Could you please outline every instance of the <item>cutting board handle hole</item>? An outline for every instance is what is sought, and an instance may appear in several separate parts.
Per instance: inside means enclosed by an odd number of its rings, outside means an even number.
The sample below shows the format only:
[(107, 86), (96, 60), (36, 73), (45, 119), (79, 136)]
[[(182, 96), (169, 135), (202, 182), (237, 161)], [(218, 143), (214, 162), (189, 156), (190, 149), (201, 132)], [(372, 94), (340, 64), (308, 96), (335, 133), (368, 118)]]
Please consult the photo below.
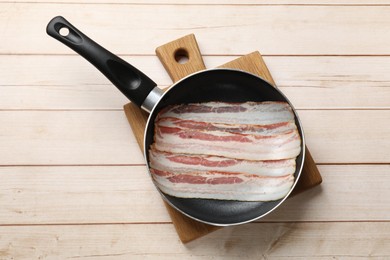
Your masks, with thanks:
[(187, 50), (183, 48), (178, 48), (174, 53), (174, 57), (177, 63), (182, 64), (184, 64), (188, 62), (189, 60), (189, 54)]

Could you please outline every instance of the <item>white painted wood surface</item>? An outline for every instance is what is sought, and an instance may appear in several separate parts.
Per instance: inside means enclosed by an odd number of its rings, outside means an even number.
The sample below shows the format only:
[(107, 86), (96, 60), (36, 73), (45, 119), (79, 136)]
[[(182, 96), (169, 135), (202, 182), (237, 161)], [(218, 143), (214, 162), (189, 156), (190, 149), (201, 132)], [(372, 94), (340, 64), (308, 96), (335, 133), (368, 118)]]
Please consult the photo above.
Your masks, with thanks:
[[(345, 0), (323, 1), (307, 0), (247, 1), (227, 0), (199, 1), (158, 0), (142, 1), (105, 0), (45, 1), (8, 1), (0, 0), (0, 198), (0, 259), (186, 259), (191, 257), (195, 259), (343, 259), (364, 258), (390, 259), (390, 38), (390, 1)], [(325, 181), (322, 185), (288, 200), (277, 210), (256, 223), (219, 230), (185, 246), (180, 243), (164, 206), (147, 174), (143, 159), (122, 110), (122, 105), (127, 102), (98, 71), (67, 48), (44, 34), (48, 20), (60, 13), (97, 41), (141, 69), (162, 87), (172, 83), (153, 52), (157, 46), (189, 33), (196, 33), (207, 67), (214, 67), (256, 49), (261, 52), (277, 84), (296, 106), (303, 122), (308, 144)]]
[(196, 34), (199, 40), (205, 39), (199, 44), (203, 54), (232, 55), (242, 55), (258, 49), (265, 55), (359, 55), (390, 54), (389, 40), (390, 20), (390, 6), (321, 6), (269, 5), (265, 6), (249, 5), (227, 5), (222, 7), (218, 5), (151, 5), (77, 4), (23, 3), (0, 3), (1, 16), (3, 20), (2, 38), (8, 39), (0, 44), (0, 53), (15, 54), (72, 54), (69, 48), (59, 47), (59, 43), (45, 36), (45, 28), (50, 18), (60, 14), (68, 18), (91, 37), (115, 53), (120, 54), (154, 55), (154, 48), (191, 32)]

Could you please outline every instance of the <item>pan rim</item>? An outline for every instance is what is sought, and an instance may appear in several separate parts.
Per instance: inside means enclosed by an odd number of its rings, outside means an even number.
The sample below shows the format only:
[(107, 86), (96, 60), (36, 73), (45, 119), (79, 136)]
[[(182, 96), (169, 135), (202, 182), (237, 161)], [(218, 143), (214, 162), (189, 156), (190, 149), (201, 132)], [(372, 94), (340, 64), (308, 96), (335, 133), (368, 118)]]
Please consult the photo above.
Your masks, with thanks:
[[(199, 222), (214, 226), (224, 227), (229, 226), (234, 226), (249, 223), (262, 218), (269, 214), (278, 208), (289, 196), (292, 192), (296, 186), (301, 176), (305, 160), (306, 150), (306, 145), (305, 136), (301, 121), (298, 115), (297, 111), (285, 94), (280, 91), (276, 86), (267, 80), (255, 74), (240, 69), (222, 68), (212, 68), (198, 71), (188, 75), (179, 80), (171, 85), (161, 96), (157, 103), (153, 107), (149, 114), (146, 125), (145, 124), (143, 145), (144, 149), (144, 158), (150, 178), (154, 185), (157, 190), (166, 203), (184, 215), (190, 218)], [(251, 219), (237, 222), (227, 223), (217, 223), (203, 220), (195, 217), (185, 212), (172, 203), (166, 196), (158, 187), (154, 181), (151, 173), (149, 163), (147, 159), (147, 154), (148, 150), (146, 146), (146, 131), (149, 127), (151, 119), (151, 115), (155, 113), (155, 110), (157, 106), (164, 97), (169, 92), (183, 81), (190, 77), (194, 76), (198, 74), (210, 72), (211, 71), (227, 71), (244, 73), (259, 79), (263, 81), (269, 85), (275, 88), (278, 93), (282, 96), (292, 109), (295, 117), (299, 124), (299, 128), (301, 132), (301, 138), (302, 160), (299, 170), (295, 178), (294, 183), (287, 194), (281, 199), (279, 203), (275, 205), (272, 209), (262, 214)]]

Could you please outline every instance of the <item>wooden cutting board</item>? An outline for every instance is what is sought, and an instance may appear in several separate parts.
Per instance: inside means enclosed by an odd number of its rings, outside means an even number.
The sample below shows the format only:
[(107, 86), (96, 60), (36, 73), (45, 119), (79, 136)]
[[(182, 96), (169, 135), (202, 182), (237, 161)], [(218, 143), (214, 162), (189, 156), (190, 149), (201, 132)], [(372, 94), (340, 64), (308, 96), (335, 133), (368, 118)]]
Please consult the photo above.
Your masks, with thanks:
[[(173, 81), (173, 83), (188, 75), (197, 71), (206, 69), (194, 35), (191, 34), (161, 46), (156, 49), (156, 53), (162, 63)], [(164, 201), (170, 216), (178, 234), (182, 242), (186, 243), (198, 238), (218, 229), (217, 227), (201, 223), (185, 216), (171, 207)], [(256, 51), (220, 66), (222, 68), (230, 68), (242, 70), (258, 75), (275, 85), (272, 77), (266, 65), (259, 52)], [(290, 197), (320, 184), (323, 180), (309, 151), (306, 146), (306, 154), (304, 166), (302, 174), (295, 188)], [(143, 151), (144, 128), (149, 114), (130, 102), (124, 106), (124, 110), (141, 150)], [(178, 63), (187, 60), (185, 63)]]

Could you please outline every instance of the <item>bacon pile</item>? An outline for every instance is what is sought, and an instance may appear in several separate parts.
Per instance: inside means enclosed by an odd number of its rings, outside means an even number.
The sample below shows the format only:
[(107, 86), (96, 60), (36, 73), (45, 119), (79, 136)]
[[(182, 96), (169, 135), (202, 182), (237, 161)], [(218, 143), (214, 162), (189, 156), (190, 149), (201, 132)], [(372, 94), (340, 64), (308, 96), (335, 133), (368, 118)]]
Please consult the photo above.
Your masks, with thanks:
[(290, 106), (284, 102), (256, 102), (236, 103), (208, 102), (206, 103), (179, 105), (167, 107), (159, 113), (155, 121), (155, 132), (154, 141), (149, 151), (150, 166), (153, 178), (158, 187), (165, 193), (176, 197), (250, 201), (269, 201), (283, 198), (289, 191), (294, 183), (295, 161), (301, 150), (301, 139), (296, 126), (294, 116)]

